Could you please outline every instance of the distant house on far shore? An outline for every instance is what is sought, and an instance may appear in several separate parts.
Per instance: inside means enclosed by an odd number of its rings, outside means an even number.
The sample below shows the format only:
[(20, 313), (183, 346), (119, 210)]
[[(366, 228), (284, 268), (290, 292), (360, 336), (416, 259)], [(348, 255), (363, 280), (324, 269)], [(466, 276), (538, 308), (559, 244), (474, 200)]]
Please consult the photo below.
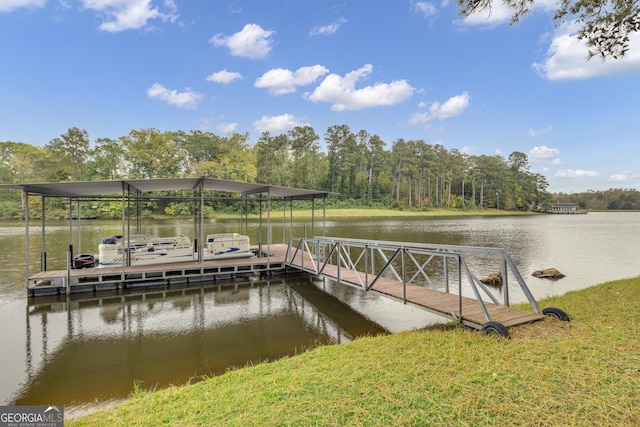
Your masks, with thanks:
[(578, 203), (554, 203), (551, 208), (547, 213), (558, 214), (584, 214), (588, 212), (579, 209)]

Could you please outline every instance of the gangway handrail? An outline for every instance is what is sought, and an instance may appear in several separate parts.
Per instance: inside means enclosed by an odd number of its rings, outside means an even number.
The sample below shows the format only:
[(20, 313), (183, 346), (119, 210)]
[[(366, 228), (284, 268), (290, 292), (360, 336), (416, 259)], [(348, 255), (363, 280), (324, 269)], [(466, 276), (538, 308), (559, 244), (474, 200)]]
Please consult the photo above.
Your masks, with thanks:
[[(479, 304), (483, 317), (488, 321), (492, 320), (482, 295), (486, 295), (493, 304), (505, 306), (509, 306), (508, 282), (508, 274), (510, 270), (535, 313), (541, 314), (538, 305), (512, 260), (504, 249), (467, 246), (443, 245), (409, 242), (375, 241), (355, 239), (318, 236), (311, 238), (291, 238), (284, 263), (314, 274), (332, 277), (342, 283), (369, 291), (374, 289), (379, 280), (385, 276), (392, 275), (403, 287), (403, 295), (400, 299), (407, 303), (407, 285), (414, 282), (419, 275), (424, 279), (427, 286), (432, 289), (451, 317), (461, 322), (463, 321), (462, 304), (463, 276)], [(463, 256), (463, 252), (475, 252), (498, 255), (501, 260), (500, 266), (503, 278), (502, 302), (479, 280), (469, 267)], [(432, 260), (439, 257), (443, 260), (445, 287), (444, 293), (449, 293), (449, 269), (447, 259), (453, 258), (457, 262), (459, 305), (457, 313), (446, 300), (441, 289), (436, 286), (426, 269)], [(407, 260), (411, 261), (417, 270), (407, 278)], [(342, 279), (341, 269), (349, 270), (349, 281)], [(376, 256), (385, 263), (381, 269), (375, 266)], [(325, 269), (330, 265), (334, 266), (336, 273), (326, 274)], [(428, 258), (418, 261), (417, 256)], [(363, 263), (365, 272), (359, 271)], [(298, 260), (299, 265), (294, 265), (294, 260)]]
[[(475, 252), (495, 254), (500, 256), (503, 262), (502, 275), (504, 283), (503, 288), (503, 305), (509, 306), (508, 284), (507, 267), (514, 276), (521, 290), (535, 313), (540, 314), (542, 313), (536, 301), (519, 271), (505, 249), (501, 248), (436, 244), (409, 242), (380, 241), (376, 240), (375, 243), (379, 245), (400, 246), (404, 248), (413, 248), (437, 250), (456, 253), (463, 252)], [(349, 242), (351, 244), (372, 244), (371, 240), (321, 236), (313, 236), (319, 241)], [(492, 295), (483, 287), (487, 295)]]

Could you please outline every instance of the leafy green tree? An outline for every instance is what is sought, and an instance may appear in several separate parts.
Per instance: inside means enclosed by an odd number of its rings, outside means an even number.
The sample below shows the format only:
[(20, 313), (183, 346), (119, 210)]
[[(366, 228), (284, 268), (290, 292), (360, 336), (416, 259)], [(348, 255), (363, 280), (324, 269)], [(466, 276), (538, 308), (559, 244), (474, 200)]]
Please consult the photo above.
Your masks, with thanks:
[(254, 156), (252, 151), (247, 144), (248, 134), (233, 133), (227, 137), (222, 138), (214, 158), (209, 158), (192, 165), (193, 171), (198, 176), (204, 176), (214, 178), (251, 182), (255, 181), (257, 173)]
[(133, 130), (127, 135), (119, 138), (126, 151), (124, 155), (129, 167), (129, 178), (165, 178), (182, 176), (186, 168), (186, 159), (183, 152), (175, 141), (177, 134), (170, 132), (161, 132), (153, 128)]
[(3, 183), (17, 183), (40, 182), (46, 181), (46, 171), (41, 170), (42, 160), (49, 157), (50, 153), (41, 147), (19, 142), (2, 142), (0, 145), (0, 175)]
[[(365, 154), (368, 158), (366, 164), (367, 168), (366, 172), (367, 178), (367, 186), (366, 197), (367, 201), (380, 198), (385, 192), (384, 186), (380, 179), (383, 172), (388, 165), (387, 159), (388, 157), (384, 149), (385, 143), (378, 135), (373, 135), (368, 140), (366, 144)], [(386, 188), (386, 192), (388, 193), (389, 188)]]
[(352, 198), (354, 195), (354, 189), (356, 178), (356, 172), (355, 165), (360, 153), (355, 136), (347, 125), (335, 125), (328, 128), (324, 137), (328, 152), (327, 156), (329, 165), (328, 185), (331, 191), (340, 192), (343, 198)]
[(73, 127), (59, 137), (50, 141), (45, 147), (49, 152), (57, 167), (57, 172), (53, 175), (62, 181), (80, 181), (85, 178), (86, 162), (90, 153), (90, 143), (88, 134), (86, 130), (81, 130), (76, 127)]
[(281, 134), (273, 137), (267, 132), (263, 132), (260, 138), (254, 147), (254, 153), (256, 161), (256, 181), (261, 183), (286, 186), (290, 186), (292, 174), (290, 164), (291, 163), (289, 149), (290, 142), (287, 135)]
[(297, 126), (288, 132), (288, 136), (290, 144), (292, 157), (292, 176), (291, 187), (313, 188), (317, 183), (317, 177), (315, 171), (317, 164), (319, 151), (319, 147), (318, 143), (319, 137), (311, 126)]
[(449, 180), (447, 192), (447, 206), (452, 207), (461, 208), (465, 206), (466, 201), (465, 186), (468, 170), (468, 156), (456, 149), (452, 149), (450, 152), (449, 161)]
[(90, 151), (90, 155), (87, 164), (88, 175), (91, 180), (110, 180), (122, 178), (127, 175), (125, 160), (125, 150), (119, 141), (107, 138), (100, 138), (96, 140), (96, 146)]
[(487, 207), (498, 207), (499, 203), (500, 194), (504, 192), (503, 183), (507, 166), (501, 156), (497, 155), (492, 156), (484, 155), (474, 156), (472, 163), (473, 174), (478, 182), (475, 184), (480, 186), (479, 193), (477, 201), (477, 205), (482, 208)]
[(210, 132), (204, 132), (198, 130), (187, 133), (180, 131), (176, 133), (176, 141), (185, 154), (188, 163), (186, 173), (192, 175), (200, 175), (202, 170), (206, 170), (211, 164), (217, 162), (229, 149), (225, 147), (226, 139)]
[[(629, 36), (640, 31), (640, 2), (636, 0), (560, 0), (553, 18), (558, 26), (570, 22), (577, 22), (580, 26), (578, 36), (581, 40), (585, 40), (589, 48), (590, 57), (598, 56), (604, 59), (610, 57), (621, 58), (629, 51)], [(503, 4), (507, 5), (513, 12), (511, 20), (512, 25), (519, 22), (521, 18), (529, 14), (531, 7), (537, 0), (504, 0)], [(493, 0), (458, 0), (460, 13), (467, 16), (477, 12), (490, 11)]]

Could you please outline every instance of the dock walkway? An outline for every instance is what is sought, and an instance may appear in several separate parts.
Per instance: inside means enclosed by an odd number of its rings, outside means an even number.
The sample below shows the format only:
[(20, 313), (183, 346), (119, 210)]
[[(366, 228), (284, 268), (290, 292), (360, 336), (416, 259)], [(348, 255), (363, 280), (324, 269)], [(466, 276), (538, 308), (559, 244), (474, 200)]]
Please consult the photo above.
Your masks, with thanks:
[[(366, 242), (346, 239), (318, 238), (316, 239), (300, 239), (298, 246), (291, 245), (286, 261), (287, 265), (360, 289), (405, 302), (444, 316), (476, 329), (481, 329), (490, 322), (498, 322), (506, 328), (540, 320), (545, 317), (531, 296), (530, 301), (533, 311), (522, 310), (509, 307), (507, 298), (506, 304), (500, 302), (489, 293), (488, 301), (483, 300), (478, 289), (486, 289), (468, 269), (459, 253), (451, 252), (452, 247), (442, 247), (435, 250), (426, 250), (416, 247), (394, 247), (387, 242)], [(443, 286), (436, 286), (427, 272), (427, 265), (439, 256), (458, 260), (458, 284), (456, 293), (450, 291), (448, 282)], [(474, 289), (475, 298), (464, 296), (461, 291), (463, 284), (462, 275), (468, 276), (466, 285)], [(362, 269), (369, 270), (375, 264), (374, 251), (381, 261), (377, 272), (363, 272)], [(443, 276), (448, 281), (447, 274), (452, 267), (444, 261), (446, 271)], [(400, 264), (398, 255), (403, 251), (409, 251)], [(412, 260), (414, 269), (409, 273), (407, 260)], [(411, 281), (419, 277), (425, 282), (421, 284)], [(518, 272), (515, 278), (526, 286)], [(426, 257), (419, 261), (420, 254)], [(398, 265), (393, 266), (394, 258)], [(530, 297), (528, 290), (524, 293)]]

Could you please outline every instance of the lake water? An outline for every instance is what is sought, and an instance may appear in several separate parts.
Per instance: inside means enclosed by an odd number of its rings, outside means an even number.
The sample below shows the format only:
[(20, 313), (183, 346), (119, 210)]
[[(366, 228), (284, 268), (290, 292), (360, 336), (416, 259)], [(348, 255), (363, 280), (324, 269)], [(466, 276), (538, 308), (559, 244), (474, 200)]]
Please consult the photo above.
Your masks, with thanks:
[[(423, 327), (444, 320), (425, 311), (331, 282), (317, 281), (305, 275), (255, 277), (208, 283), (196, 287), (112, 295), (81, 295), (70, 298), (25, 298), (24, 223), (0, 222), (0, 317), (2, 345), (0, 371), (0, 401), (4, 404), (38, 405), (47, 404), (72, 406), (127, 398), (135, 388), (158, 388), (195, 381), (240, 366), (293, 355), (314, 346), (347, 342), (363, 335), (395, 332)], [(325, 235), (363, 239), (506, 248), (537, 300), (608, 281), (640, 275), (640, 213), (590, 213), (586, 215), (545, 215), (502, 217), (351, 219), (328, 221)], [(47, 269), (63, 268), (70, 236), (68, 222), (46, 222)], [(81, 252), (95, 252), (99, 235), (120, 234), (119, 221), (84, 221), (81, 226)], [(144, 233), (161, 236), (180, 234), (194, 235), (191, 221), (154, 221), (145, 224)], [(35, 222), (30, 229), (30, 273), (40, 270), (40, 223)], [(206, 232), (243, 232), (236, 221), (209, 221)], [(530, 277), (533, 271), (548, 267), (558, 268), (566, 277), (556, 282)], [(281, 243), (290, 231), (280, 223), (273, 228), (274, 243)], [(293, 223), (293, 236), (310, 235), (310, 224)], [(469, 262), (479, 275), (494, 272), (480, 260)], [(257, 226), (248, 225), (252, 243), (259, 241)], [(525, 301), (523, 296), (514, 291), (511, 301)], [(77, 239), (75, 222), (71, 239)], [(315, 234), (323, 234), (316, 222)]]

